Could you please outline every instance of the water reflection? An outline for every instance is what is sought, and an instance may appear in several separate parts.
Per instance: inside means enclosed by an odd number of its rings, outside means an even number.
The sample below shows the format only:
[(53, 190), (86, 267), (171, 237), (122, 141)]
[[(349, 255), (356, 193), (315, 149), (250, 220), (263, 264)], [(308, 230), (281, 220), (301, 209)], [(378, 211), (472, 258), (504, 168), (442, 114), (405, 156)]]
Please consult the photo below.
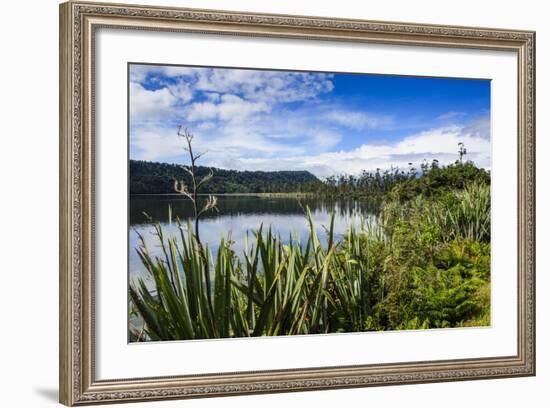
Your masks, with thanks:
[[(334, 229), (337, 237), (341, 237), (350, 225), (360, 226), (361, 222), (371, 218), (374, 211), (373, 205), (365, 201), (346, 199), (295, 198), (248, 196), (220, 196), (218, 204), (219, 213), (211, 212), (201, 220), (200, 234), (202, 242), (215, 250), (223, 236), (234, 241), (233, 247), (237, 254), (243, 254), (246, 234), (262, 225), (268, 226), (286, 242), (290, 236), (305, 240), (308, 234), (308, 225), (305, 216), (305, 206), (310, 208), (313, 220), (321, 240), (326, 240), (326, 232), (323, 226), (329, 226), (332, 211), (336, 213)], [(144, 237), (153, 255), (160, 255), (157, 238), (153, 233), (151, 222), (144, 212), (154, 221), (161, 223), (166, 232), (178, 233), (175, 225), (169, 225), (168, 214), (171, 206), (173, 216), (185, 220), (193, 216), (192, 207), (189, 200), (179, 196), (131, 196), (130, 200), (129, 257), (129, 271), (131, 280), (139, 276), (149, 279), (135, 251), (138, 244), (138, 233)]]

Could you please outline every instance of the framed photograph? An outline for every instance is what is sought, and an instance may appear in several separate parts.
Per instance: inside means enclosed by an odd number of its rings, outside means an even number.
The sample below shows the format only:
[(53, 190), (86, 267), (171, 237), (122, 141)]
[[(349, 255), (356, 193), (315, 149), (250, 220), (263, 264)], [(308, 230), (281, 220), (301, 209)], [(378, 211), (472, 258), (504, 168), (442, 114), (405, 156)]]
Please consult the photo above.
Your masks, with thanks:
[(535, 375), (535, 32), (524, 31), (141, 6), (70, 2), (60, 5), (60, 401), (67, 405), (183, 398), (525, 376)]

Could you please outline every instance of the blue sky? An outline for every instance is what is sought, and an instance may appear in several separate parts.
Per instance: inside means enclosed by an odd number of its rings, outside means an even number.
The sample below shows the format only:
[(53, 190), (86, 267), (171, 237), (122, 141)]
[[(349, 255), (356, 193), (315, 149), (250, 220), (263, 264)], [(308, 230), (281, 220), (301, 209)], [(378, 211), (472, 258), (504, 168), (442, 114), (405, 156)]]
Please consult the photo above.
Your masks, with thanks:
[(195, 134), (194, 149), (208, 152), (200, 159), (202, 165), (241, 170), (308, 170), (320, 177), (343, 173), (352, 173), (394, 166), (407, 169), (409, 162), (418, 167), (422, 161), (436, 159), (443, 163), (450, 163), (457, 159), (458, 142), (464, 143), (469, 151), (467, 157), (481, 167), (490, 168), (490, 80), (485, 80), (304, 72), (207, 68), (131, 64), (129, 70), (130, 158), (173, 163), (187, 163), (187, 158), (176, 132), (181, 124)]

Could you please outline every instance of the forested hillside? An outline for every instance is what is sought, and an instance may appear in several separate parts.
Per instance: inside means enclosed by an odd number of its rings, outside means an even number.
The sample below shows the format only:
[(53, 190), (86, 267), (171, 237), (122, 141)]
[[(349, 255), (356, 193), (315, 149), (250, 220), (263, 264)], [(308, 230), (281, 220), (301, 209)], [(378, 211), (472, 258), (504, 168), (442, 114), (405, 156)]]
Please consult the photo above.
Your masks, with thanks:
[[(218, 169), (214, 169), (214, 177), (201, 187), (201, 193), (270, 193), (275, 192), (279, 193), (307, 191), (312, 191), (316, 185), (322, 185), (321, 181), (308, 171), (242, 171)], [(186, 184), (191, 182), (190, 176), (180, 165), (154, 162), (130, 160), (129, 176), (130, 194), (161, 194), (174, 193), (174, 180), (183, 180)], [(199, 179), (207, 175), (211, 168), (199, 166), (196, 171)]]

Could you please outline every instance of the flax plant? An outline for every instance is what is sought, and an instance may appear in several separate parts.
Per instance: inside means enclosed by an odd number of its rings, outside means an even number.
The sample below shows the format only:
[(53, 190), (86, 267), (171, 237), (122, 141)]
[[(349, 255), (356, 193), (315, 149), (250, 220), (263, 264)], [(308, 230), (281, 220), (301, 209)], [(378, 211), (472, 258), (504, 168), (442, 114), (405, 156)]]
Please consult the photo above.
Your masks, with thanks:
[(130, 327), (130, 338), (136, 340), (175, 340), (333, 333), (372, 330), (410, 329), (488, 324), (490, 305), (487, 294), (490, 287), (490, 199), (489, 186), (472, 184), (453, 192), (450, 199), (436, 201), (418, 197), (404, 205), (387, 202), (378, 218), (359, 227), (350, 226), (342, 237), (336, 237), (334, 230), (335, 214), (331, 217), (324, 240), (320, 239), (309, 208), (304, 209), (308, 225), (308, 237), (303, 241), (290, 237), (285, 241), (268, 226), (261, 226), (247, 235), (243, 254), (234, 253), (231, 241), (222, 237), (215, 252), (198, 240), (191, 221), (184, 223), (175, 218), (175, 233), (167, 234), (159, 223), (153, 225), (161, 255), (153, 256), (143, 236), (139, 236), (138, 256), (153, 282), (153, 291), (142, 278), (130, 283), (130, 301), (143, 322), (143, 327)]

